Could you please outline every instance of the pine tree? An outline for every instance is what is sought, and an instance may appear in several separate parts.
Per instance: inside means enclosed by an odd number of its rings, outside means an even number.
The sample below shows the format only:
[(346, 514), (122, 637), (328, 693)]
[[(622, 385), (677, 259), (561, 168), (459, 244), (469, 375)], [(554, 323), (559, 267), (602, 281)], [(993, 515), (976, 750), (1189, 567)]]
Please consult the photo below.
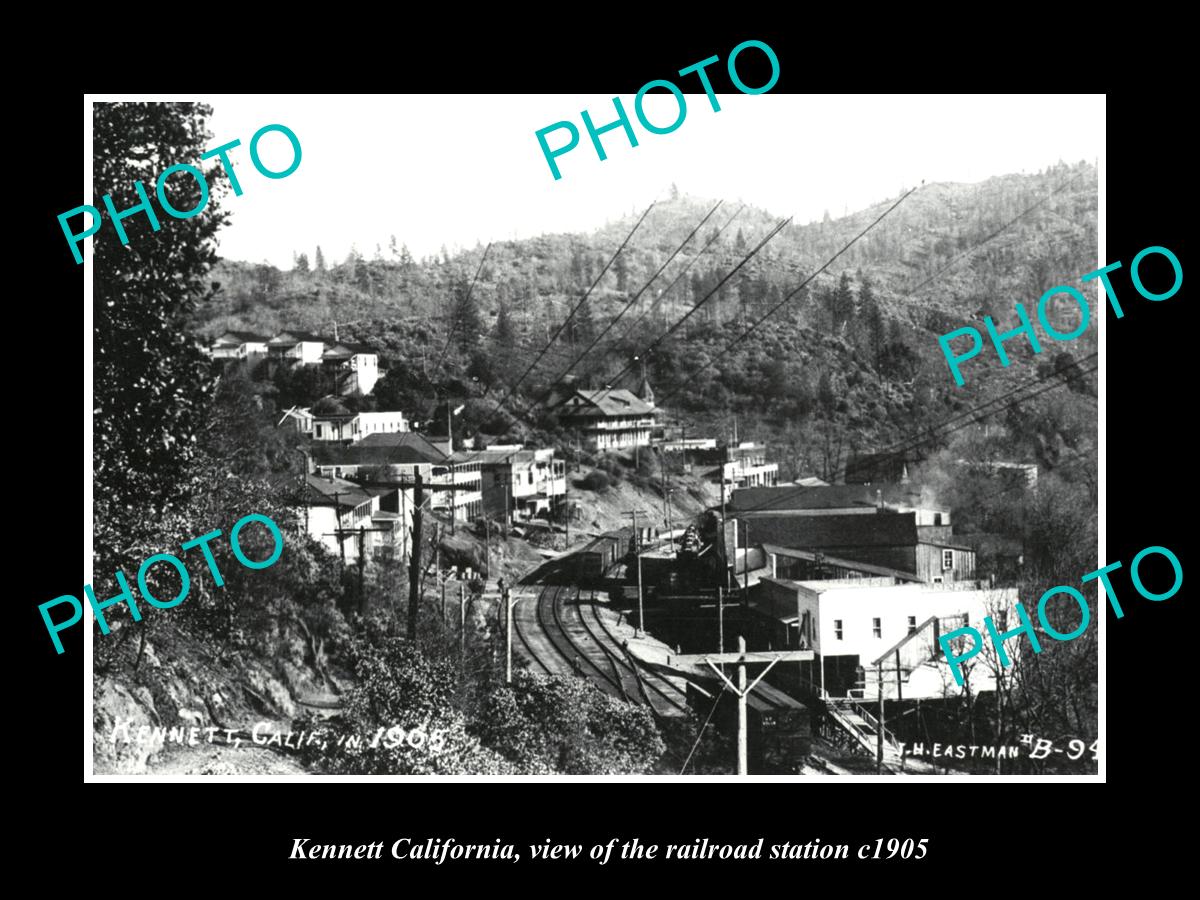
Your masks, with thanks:
[(294, 269), (298, 272), (301, 273), (308, 273), (310, 269), (308, 258), (305, 253), (300, 253), (296, 258)]
[(617, 280), (617, 290), (624, 293), (628, 288), (628, 281), (629, 271), (628, 264), (624, 251), (618, 254), (613, 267), (615, 271)]
[(315, 253), (315, 268), (317, 272), (322, 273), (326, 272), (326, 265), (324, 256), (321, 247), (317, 245)]
[(884, 340), (884, 323), (880, 306), (874, 294), (872, 284), (868, 276), (860, 276), (861, 284), (858, 294), (859, 308), (867, 354), (873, 368), (878, 369)]
[(742, 230), (739, 226), (735, 240), (735, 249), (741, 253), (745, 253), (747, 249), (747, 244)]
[(470, 283), (461, 277), (455, 283), (453, 295), (453, 319), (455, 334), (459, 347), (464, 353), (468, 353), (478, 345), (483, 332), (482, 320), (477, 298), (470, 289)]

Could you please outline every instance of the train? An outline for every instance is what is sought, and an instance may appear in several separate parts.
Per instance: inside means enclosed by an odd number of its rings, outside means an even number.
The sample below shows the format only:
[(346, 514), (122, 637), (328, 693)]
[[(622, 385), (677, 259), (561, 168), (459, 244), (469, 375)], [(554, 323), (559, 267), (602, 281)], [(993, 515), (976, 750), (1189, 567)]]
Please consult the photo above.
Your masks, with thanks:
[[(759, 681), (747, 699), (748, 761), (751, 774), (795, 774), (811, 750), (812, 736), (809, 710), (807, 706), (766, 681)], [(703, 679), (699, 685), (689, 675), (688, 690), (688, 705), (703, 719), (712, 708), (714, 695), (723, 686), (715, 679)], [(713, 721), (724, 733), (736, 734), (737, 700), (728, 690), (721, 694)]]
[(576, 573), (581, 581), (589, 580), (593, 581), (603, 579), (609, 571), (629, 554), (632, 548), (632, 528), (625, 528), (608, 532), (594, 539), (573, 554)]

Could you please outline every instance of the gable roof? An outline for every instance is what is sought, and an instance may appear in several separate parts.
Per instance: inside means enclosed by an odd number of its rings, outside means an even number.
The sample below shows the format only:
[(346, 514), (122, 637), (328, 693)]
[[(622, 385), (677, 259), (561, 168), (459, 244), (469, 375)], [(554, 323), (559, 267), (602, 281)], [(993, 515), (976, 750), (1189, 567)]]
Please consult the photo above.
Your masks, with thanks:
[(364, 345), (342, 341), (327, 344), (322, 355), (324, 359), (348, 359), (357, 354), (368, 354), (377, 355), (376, 351)]
[(444, 464), (449, 461), (446, 455), (422, 436), (413, 432), (401, 432), (385, 434), (372, 434), (349, 446), (313, 446), (312, 451), (313, 459), (319, 466), (379, 466), (393, 464)]
[(242, 331), (227, 330), (215, 339), (214, 343), (218, 344), (237, 345), (244, 343), (263, 343), (269, 340), (268, 336), (259, 335), (252, 332)]
[(268, 341), (269, 344), (278, 345), (289, 345), (304, 342), (311, 342), (324, 343), (324, 338), (311, 332), (296, 330), (282, 330)]
[(580, 389), (563, 405), (568, 415), (583, 416), (622, 416), (655, 414), (657, 410), (626, 389), (606, 390), (584, 390)]
[(336, 502), (337, 508), (353, 508), (371, 501), (372, 495), (363, 490), (361, 486), (339, 478), (327, 478), (311, 474), (306, 477), (306, 492), (303, 500), (310, 505), (333, 507)]

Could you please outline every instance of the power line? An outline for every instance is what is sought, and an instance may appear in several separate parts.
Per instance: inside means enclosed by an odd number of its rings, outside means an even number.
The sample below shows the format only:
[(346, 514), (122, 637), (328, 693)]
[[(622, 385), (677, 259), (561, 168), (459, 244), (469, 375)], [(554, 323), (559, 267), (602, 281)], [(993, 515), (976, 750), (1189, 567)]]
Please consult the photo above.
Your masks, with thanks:
[(744, 203), (716, 232), (701, 249), (686, 265), (666, 289), (661, 292), (648, 309), (641, 314), (625, 331), (617, 341), (623, 341), (631, 335), (646, 316), (655, 312), (663, 299), (687, 273), (691, 267), (720, 237), (725, 230), (740, 214), (746, 208)]
[(512, 386), (508, 390), (491, 414), (495, 415), (513, 394), (519, 386), (537, 365), (581, 307), (604, 276), (616, 258), (624, 249), (633, 235), (655, 205), (657, 201), (653, 201), (647, 208), (621, 244), (609, 259), (599, 274), (566, 318), (558, 327), (543, 349)]
[(1061, 185), (1037, 203), (1025, 210), (993, 232), (973, 247), (961, 252), (951, 259), (946, 265), (911, 289), (906, 294), (905, 299), (911, 298), (913, 294), (951, 268), (963, 258), (977, 251), (1018, 221), (1044, 204), (1086, 173), (1082, 171)]
[(535, 407), (540, 404), (553, 392), (554, 386), (569, 374), (597, 345), (603, 338), (617, 323), (667, 267), (724, 202), (723, 200), (716, 203), (658, 269), (631, 298), (619, 312), (566, 369), (552, 379), (550, 387), (526, 410), (526, 415)]
[[(718, 354), (705, 365), (692, 374), (693, 378), (713, 365), (737, 344), (744, 339), (787, 303), (838, 258), (884, 219), (919, 188), (912, 188), (894, 203), (832, 256), (819, 268), (805, 279), (779, 302), (753, 323), (740, 335), (736, 337)], [(660, 402), (664, 402), (682, 390), (683, 384), (661, 398)]]
[[(642, 353), (647, 355), (677, 330), (713, 296), (717, 294), (721, 287), (768, 243), (791, 222), (791, 217), (777, 223), (767, 235), (748, 253), (699, 301), (645, 349)], [(613, 386), (632, 369), (633, 363), (639, 359), (642, 354), (638, 354), (615, 376), (611, 379), (597, 400), (603, 399), (613, 390)]]
[[(879, 461), (898, 456), (918, 447), (935, 437), (941, 438), (974, 424), (979, 420), (1013, 407), (1045, 392), (1068, 383), (1064, 381), (1060, 384), (1047, 384), (1011, 402), (986, 412), (980, 412), (984, 407), (992, 405), (996, 400), (990, 401), (948, 420), (940, 426), (926, 430), (927, 434), (917, 438), (909, 438), (897, 445), (895, 449), (873, 455)], [(1090, 374), (1098, 370), (1098, 364), (1095, 368), (1076, 372), (1059, 371), (1046, 376), (1037, 378), (1003, 395), (1001, 399), (1026, 388), (1034, 387), (1040, 382), (1044, 382), (1066, 375), (1069, 379)], [(806, 486), (782, 494), (763, 503), (735, 511), (741, 514), (758, 511), (778, 504), (809, 490)], [(963, 417), (973, 417), (966, 421), (949, 429), (944, 426)], [(831, 476), (834, 481), (844, 476), (849, 464)]]

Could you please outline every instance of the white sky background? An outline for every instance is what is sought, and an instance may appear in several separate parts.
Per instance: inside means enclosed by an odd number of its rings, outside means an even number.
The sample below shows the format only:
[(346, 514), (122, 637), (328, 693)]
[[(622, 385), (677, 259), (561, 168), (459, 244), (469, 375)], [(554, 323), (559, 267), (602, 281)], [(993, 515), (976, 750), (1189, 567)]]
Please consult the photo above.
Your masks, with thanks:
[[(611, 95), (217, 95), (201, 98), (212, 104), (212, 146), (241, 139), (231, 156), (245, 193), (224, 199), (232, 221), (218, 234), (222, 256), (291, 268), (293, 251), (312, 254), (319, 243), (329, 265), (344, 260), (353, 242), (368, 259), (394, 235), (417, 257), (488, 242), (560, 232), (590, 231), (624, 214), (641, 210), (675, 183), (681, 191), (703, 198), (741, 200), (802, 224), (869, 206), (924, 181), (978, 182), (994, 175), (1037, 171), (1057, 162), (1095, 161), (1104, 154), (1105, 102), (1103, 95), (1073, 96), (717, 95), (722, 110), (714, 113), (705, 94), (687, 94), (686, 121), (670, 135), (652, 135), (637, 122), (632, 95), (620, 95), (640, 144), (631, 149), (622, 128), (601, 135), (609, 159), (599, 162), (579, 115), (586, 108), (598, 127), (616, 119)], [(304, 151), (300, 167), (289, 177), (272, 181), (256, 173), (249, 160), (248, 141), (258, 128), (275, 122), (294, 130)], [(563, 178), (554, 181), (534, 132), (560, 120), (571, 120), (580, 131), (580, 145), (557, 159)], [(259, 147), (265, 165), (279, 171), (290, 162), (290, 148), (282, 134), (269, 134)], [(677, 104), (669, 93), (648, 94), (645, 112), (652, 124), (667, 125), (677, 116)], [(565, 128), (547, 136), (553, 149), (568, 139)]]

